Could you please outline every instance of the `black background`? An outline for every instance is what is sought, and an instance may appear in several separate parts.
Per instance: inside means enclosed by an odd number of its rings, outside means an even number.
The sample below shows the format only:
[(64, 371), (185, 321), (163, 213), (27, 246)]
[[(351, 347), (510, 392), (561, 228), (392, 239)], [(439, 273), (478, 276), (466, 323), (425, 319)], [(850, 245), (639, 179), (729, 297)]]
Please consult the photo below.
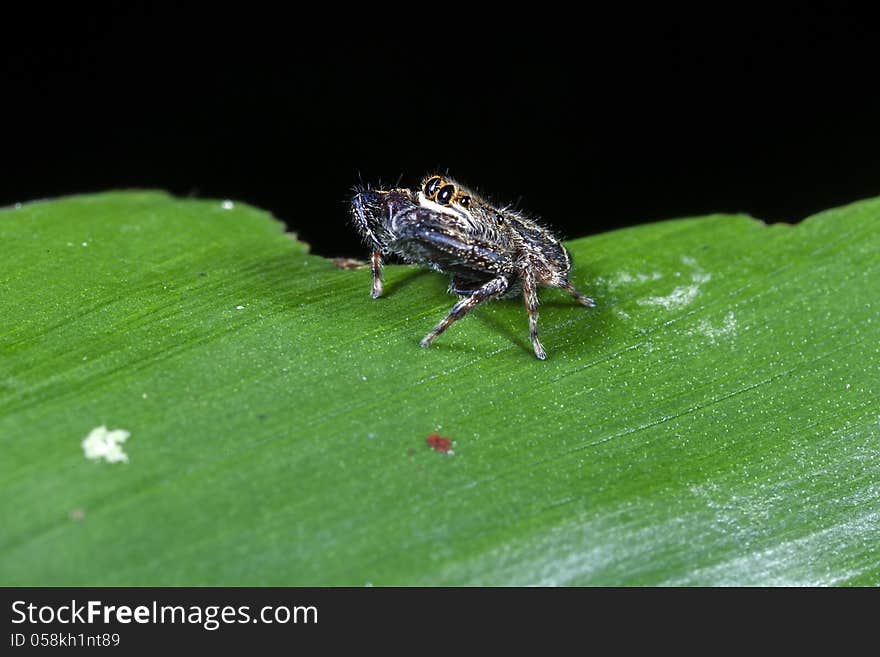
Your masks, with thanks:
[(269, 209), (323, 255), (365, 255), (347, 221), (347, 197), (357, 181), (413, 184), (428, 170), (441, 169), (497, 198), (542, 216), (567, 238), (664, 218), (717, 212), (746, 212), (770, 221), (795, 221), (825, 208), (880, 194), (880, 90), (876, 23), (841, 3), (750, 13), (716, 4), (710, 10), (650, 13), (636, 5), (576, 15), (551, 6), (497, 7), (480, 18), (457, 6), (429, 5), (403, 13), (377, 5), (355, 15), (339, 6), (310, 6), (308, 15), (289, 6), (283, 14), (256, 7), (222, 10), (209, 6), (159, 10), (150, 5), (119, 3), (98, 8), (38, 6), (26, 15), (6, 16), (3, 42), (4, 172), (0, 181), (0, 204), (113, 188), (163, 188), (180, 195), (241, 200)]

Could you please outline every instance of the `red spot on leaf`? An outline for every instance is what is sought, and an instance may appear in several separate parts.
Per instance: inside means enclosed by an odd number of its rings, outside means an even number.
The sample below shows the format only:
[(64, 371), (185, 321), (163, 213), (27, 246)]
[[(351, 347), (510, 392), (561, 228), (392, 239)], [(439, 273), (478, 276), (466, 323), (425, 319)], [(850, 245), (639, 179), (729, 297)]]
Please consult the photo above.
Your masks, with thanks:
[(451, 453), (453, 444), (451, 439), (443, 437), (436, 433), (431, 433), (426, 439), (427, 444), (436, 451), (443, 453)]

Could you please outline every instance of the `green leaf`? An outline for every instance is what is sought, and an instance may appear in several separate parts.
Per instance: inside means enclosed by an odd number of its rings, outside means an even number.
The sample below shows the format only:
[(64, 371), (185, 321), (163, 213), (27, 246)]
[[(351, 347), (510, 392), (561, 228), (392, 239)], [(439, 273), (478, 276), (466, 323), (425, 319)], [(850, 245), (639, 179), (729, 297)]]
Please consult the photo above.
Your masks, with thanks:
[[(533, 358), (522, 302), (504, 300), (480, 309), (422, 350), (418, 340), (454, 305), (442, 276), (402, 266), (387, 267), (385, 298), (369, 298), (369, 269), (341, 270), (291, 238), (267, 214), (240, 204), (174, 199), (159, 193), (127, 192), (77, 197), (1, 210), (0, 317), (0, 585), (880, 584), (880, 316), (880, 200), (865, 201), (809, 218), (795, 227), (720, 215), (663, 222), (572, 241), (574, 283), (598, 300), (598, 309), (584, 309), (558, 290), (542, 290), (541, 333), (548, 361)], [(128, 462), (87, 459), (81, 441), (98, 426), (131, 433), (122, 446)], [(425, 440), (434, 431), (454, 441), (454, 456), (433, 451)]]

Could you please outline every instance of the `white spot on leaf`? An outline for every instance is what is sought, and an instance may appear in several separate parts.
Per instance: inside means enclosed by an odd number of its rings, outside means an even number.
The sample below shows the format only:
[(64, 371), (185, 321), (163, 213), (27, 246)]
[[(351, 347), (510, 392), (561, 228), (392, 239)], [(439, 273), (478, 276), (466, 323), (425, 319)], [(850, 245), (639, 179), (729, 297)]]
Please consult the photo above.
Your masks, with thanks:
[(233, 201), (229, 200), (224, 200), (221, 204), (222, 209), (226, 210), (230, 210), (234, 209), (235, 205)]
[(109, 430), (104, 424), (92, 430), (86, 438), (81, 442), (86, 458), (97, 461), (102, 459), (109, 463), (128, 462), (128, 457), (123, 450), (121, 444), (128, 439), (131, 433), (123, 429)]
[(691, 303), (699, 293), (699, 285), (677, 286), (668, 296), (655, 296), (641, 299), (637, 302), (641, 305), (658, 305), (667, 309), (671, 309), (685, 306)]
[(726, 316), (721, 326), (713, 326), (709, 320), (705, 319), (701, 320), (695, 330), (688, 331), (688, 335), (700, 334), (709, 338), (711, 344), (717, 344), (724, 338), (736, 335), (737, 320), (732, 310)]
[(659, 280), (663, 277), (660, 272), (642, 273), (633, 274), (629, 272), (623, 271), (617, 273), (609, 279), (598, 279), (607, 286), (611, 291), (622, 286), (637, 283), (644, 283)]
[[(687, 256), (682, 256), (682, 262), (693, 270), (690, 277), (693, 284), (675, 287), (670, 294), (663, 296), (654, 296), (638, 300), (639, 305), (659, 305), (669, 310), (689, 305), (699, 294), (701, 285), (711, 280), (711, 274), (704, 271), (693, 257)], [(675, 277), (681, 277), (681, 272), (675, 272)]]

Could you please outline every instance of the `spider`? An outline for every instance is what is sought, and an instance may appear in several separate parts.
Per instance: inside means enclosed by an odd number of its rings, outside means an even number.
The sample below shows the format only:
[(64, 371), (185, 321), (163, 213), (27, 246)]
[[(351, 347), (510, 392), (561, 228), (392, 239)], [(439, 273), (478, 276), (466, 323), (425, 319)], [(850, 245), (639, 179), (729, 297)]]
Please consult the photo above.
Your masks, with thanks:
[(485, 301), (523, 295), (529, 320), (530, 338), (536, 357), (542, 360), (547, 356), (538, 336), (538, 290), (540, 286), (562, 288), (584, 306), (595, 307), (595, 300), (580, 293), (570, 282), (571, 256), (556, 237), (537, 221), (507, 207), (496, 207), (485, 199), (447, 176), (432, 174), (424, 178), (417, 189), (396, 188), (387, 190), (369, 189), (357, 192), (351, 201), (352, 221), (371, 251), (372, 298), (382, 296), (381, 268), (384, 256), (395, 254), (407, 262), (427, 267), (452, 276), (449, 290), (462, 296), (450, 312), (419, 343), (426, 348), (450, 326)]

